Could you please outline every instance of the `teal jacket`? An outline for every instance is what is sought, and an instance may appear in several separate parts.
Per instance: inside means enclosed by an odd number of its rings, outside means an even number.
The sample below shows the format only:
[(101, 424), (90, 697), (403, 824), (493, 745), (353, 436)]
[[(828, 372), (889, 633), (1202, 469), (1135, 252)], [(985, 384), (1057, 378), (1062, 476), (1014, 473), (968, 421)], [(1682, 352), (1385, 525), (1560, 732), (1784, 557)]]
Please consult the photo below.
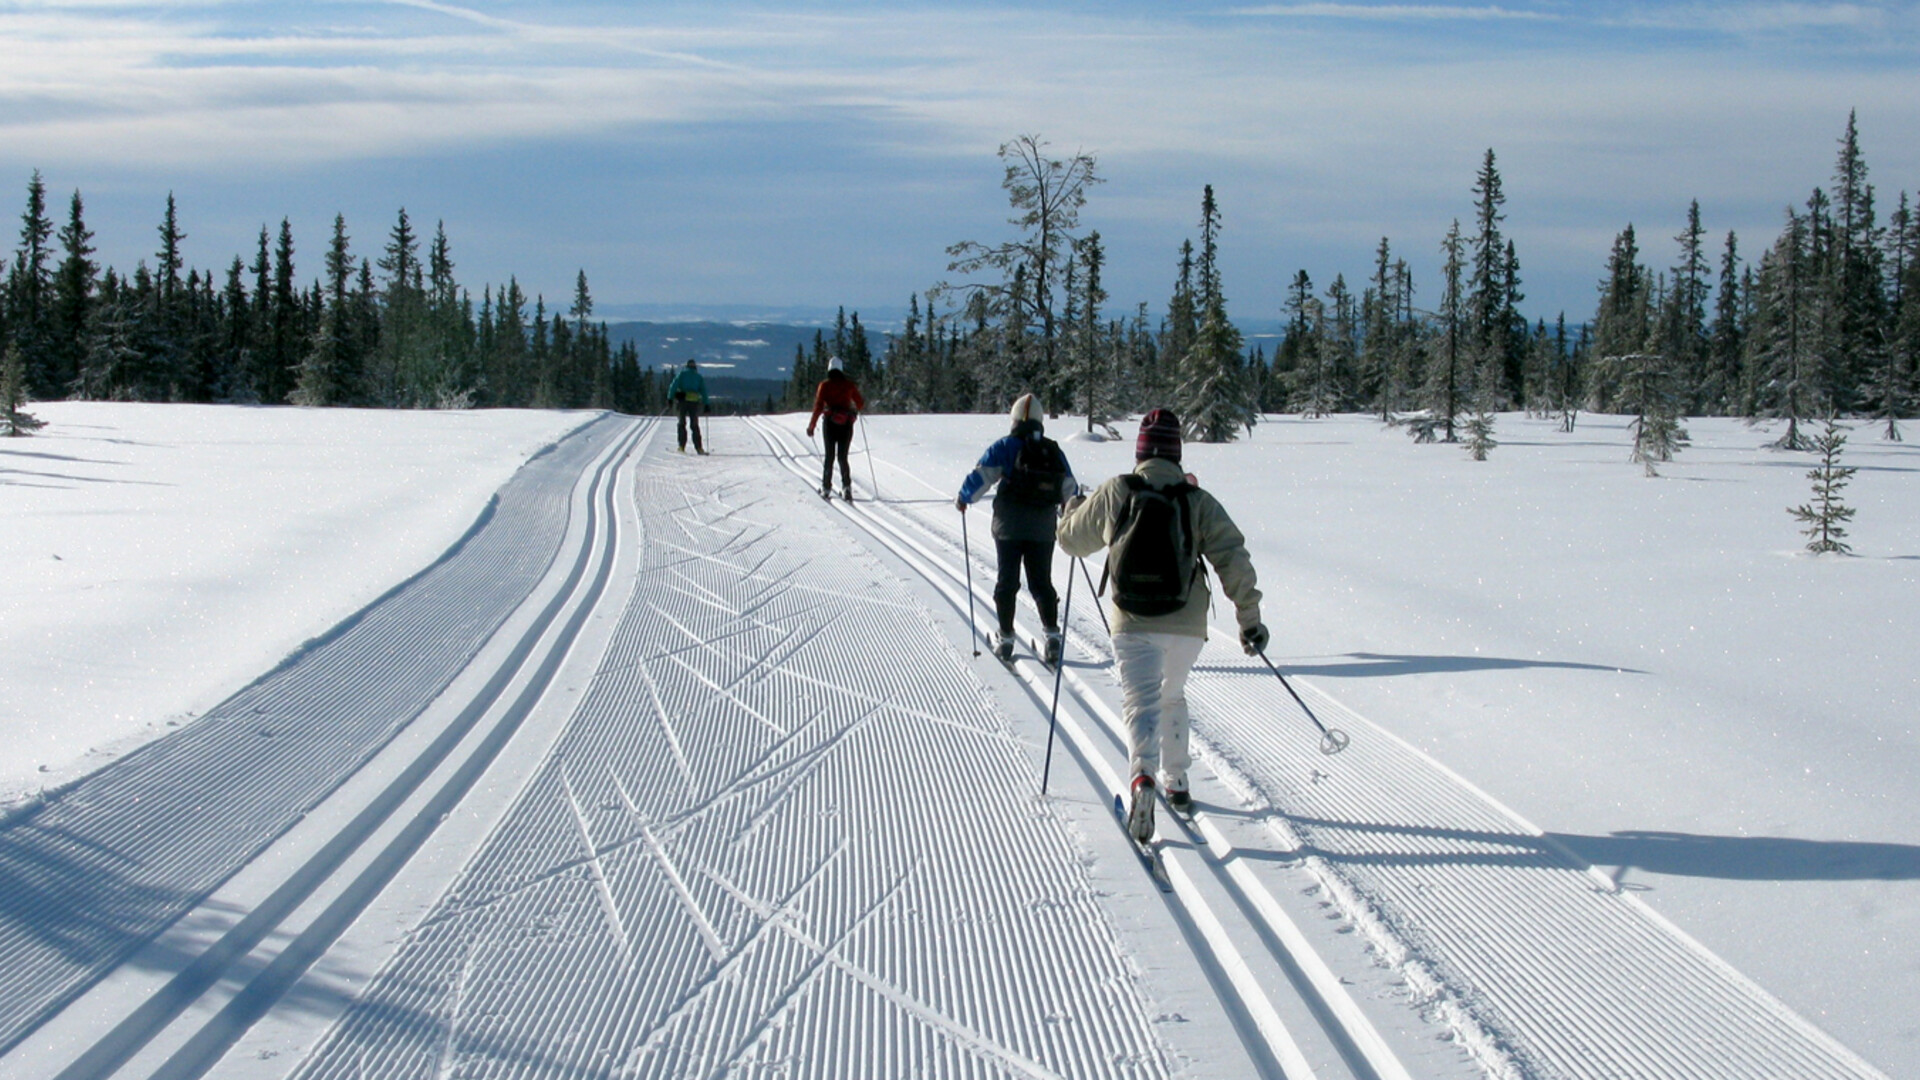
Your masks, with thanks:
[(669, 387), (669, 399), (676, 402), (684, 400), (690, 403), (699, 403), (704, 401), (706, 397), (704, 378), (697, 369), (683, 367), (676, 375)]

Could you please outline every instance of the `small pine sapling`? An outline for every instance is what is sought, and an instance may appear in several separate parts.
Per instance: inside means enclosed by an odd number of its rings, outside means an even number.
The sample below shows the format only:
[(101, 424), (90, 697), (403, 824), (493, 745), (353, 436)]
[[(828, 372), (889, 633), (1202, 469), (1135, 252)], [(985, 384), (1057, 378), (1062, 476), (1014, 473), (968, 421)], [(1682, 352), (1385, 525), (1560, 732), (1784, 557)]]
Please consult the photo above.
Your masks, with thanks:
[(1466, 421), (1465, 428), (1467, 436), (1464, 445), (1474, 461), (1485, 461), (1490, 451), (1497, 447), (1498, 443), (1492, 436), (1494, 425), (1494, 419), (1491, 413), (1484, 411), (1477, 411)]
[(24, 406), (27, 402), (27, 383), (24, 360), (17, 345), (9, 345), (0, 364), (0, 428), (4, 428), (3, 435), (17, 437), (26, 435), (46, 425), (44, 421), (24, 411)]
[(1809, 537), (1808, 550), (1816, 554), (1826, 553), (1851, 554), (1851, 547), (1842, 540), (1846, 534), (1844, 523), (1851, 520), (1856, 510), (1841, 503), (1840, 493), (1856, 469), (1838, 464), (1847, 437), (1830, 416), (1826, 421), (1823, 433), (1812, 440), (1813, 450), (1820, 455), (1820, 464), (1806, 475), (1813, 481), (1813, 497), (1810, 503), (1788, 509), (1795, 519), (1806, 524), (1803, 534)]

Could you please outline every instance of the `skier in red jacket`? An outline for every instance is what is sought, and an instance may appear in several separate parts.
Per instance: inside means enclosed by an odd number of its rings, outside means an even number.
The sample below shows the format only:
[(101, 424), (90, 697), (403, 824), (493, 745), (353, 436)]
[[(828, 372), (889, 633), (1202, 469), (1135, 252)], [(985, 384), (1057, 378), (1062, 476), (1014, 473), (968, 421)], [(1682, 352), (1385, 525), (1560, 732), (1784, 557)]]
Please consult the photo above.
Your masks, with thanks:
[(856, 383), (845, 374), (843, 362), (837, 355), (829, 359), (827, 378), (818, 384), (812, 413), (806, 433), (811, 438), (823, 415), (825, 419), (825, 459), (820, 495), (830, 499), (833, 466), (837, 456), (841, 473), (843, 498), (852, 502), (849, 455), (854, 425), (866, 403)]

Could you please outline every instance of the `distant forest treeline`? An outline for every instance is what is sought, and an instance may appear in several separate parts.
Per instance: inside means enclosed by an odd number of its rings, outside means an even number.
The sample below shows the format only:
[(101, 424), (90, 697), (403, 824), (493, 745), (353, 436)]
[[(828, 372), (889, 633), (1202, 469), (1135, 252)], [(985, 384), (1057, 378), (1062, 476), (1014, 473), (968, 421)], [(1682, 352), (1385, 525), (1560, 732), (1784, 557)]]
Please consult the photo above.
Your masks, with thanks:
[(478, 301), (456, 281), (450, 243), (442, 225), (421, 253), (421, 239), (402, 208), (376, 262), (354, 256), (344, 218), (337, 215), (319, 279), (303, 285), (297, 280), (293, 231), (284, 219), (275, 239), (263, 225), (251, 265), (236, 254), (224, 277), (182, 265), (182, 231), (171, 194), (167, 201), (153, 267), (142, 261), (130, 275), (97, 266), (81, 193), (72, 194), (65, 225), (56, 230), (47, 210), (45, 185), (37, 171), (30, 182), (19, 247), (6, 271), (5, 301), (0, 303), (0, 341), (6, 341), (7, 382), (33, 398), (348, 405), (400, 408), (494, 406), (615, 409), (650, 413), (664, 408), (667, 373), (642, 371), (632, 345), (611, 346), (605, 324), (588, 321), (594, 305), (582, 270), (568, 311), (549, 313), (542, 298), (529, 303), (517, 282), (485, 287)]
[[(1369, 411), (1449, 442), (1476, 417), (1513, 407), (1567, 418), (1582, 410), (1799, 419), (1834, 414), (1883, 418), (1892, 438), (1920, 395), (1920, 213), (1904, 191), (1883, 225), (1852, 116), (1847, 119), (1831, 184), (1786, 210), (1782, 232), (1750, 262), (1732, 232), (1711, 247), (1697, 200), (1688, 208), (1674, 267), (1645, 266), (1633, 225), (1620, 232), (1606, 261), (1595, 312), (1574, 321), (1524, 318), (1520, 254), (1503, 231), (1506, 196), (1492, 149), (1474, 179), (1471, 222), (1455, 221), (1440, 244), (1445, 267), (1420, 304), (1407, 263), (1384, 237), (1358, 290), (1339, 275), (1322, 291), (1302, 269), (1288, 283), (1284, 332), (1271, 353), (1246, 347), (1229, 316), (1217, 258), (1222, 216), (1210, 185), (1202, 195), (1198, 242), (1180, 248), (1164, 314), (1107, 311), (1101, 234), (1080, 231), (1078, 214), (1099, 179), (1091, 154), (1054, 161), (1038, 136), (1021, 136), (1000, 148), (1015, 235), (1002, 243), (959, 242), (949, 249), (951, 280), (911, 297), (904, 325), (876, 348), (856, 311), (796, 349), (785, 390), (751, 405), (804, 410), (831, 356), (841, 356), (876, 408), (894, 412), (1000, 411), (1019, 392), (1036, 391), (1054, 413), (1084, 416), (1089, 427), (1159, 404), (1177, 408), (1195, 439), (1229, 440), (1264, 413)], [(299, 285), (291, 227), (262, 231), (251, 263), (236, 255), (224, 276), (183, 266), (181, 228), (169, 195), (153, 262), (126, 274), (97, 266), (80, 192), (72, 193), (65, 226), (56, 228), (36, 172), (0, 303), (5, 398), (255, 402), (402, 407), (599, 407), (643, 414), (663, 410), (666, 373), (642, 365), (631, 342), (615, 345), (594, 311), (584, 269), (565, 313), (527, 299), (516, 280), (484, 287), (478, 301), (458, 282), (444, 225), (425, 244), (402, 209), (375, 260), (353, 254), (344, 218), (336, 218), (319, 277)]]
[[(1620, 231), (1608, 256), (1594, 313), (1575, 322), (1524, 318), (1520, 254), (1503, 232), (1505, 193), (1492, 149), (1474, 179), (1471, 223), (1454, 222), (1439, 245), (1445, 264), (1429, 305), (1416, 304), (1413, 277), (1386, 237), (1377, 246), (1370, 278), (1357, 290), (1340, 275), (1322, 293), (1303, 269), (1288, 283), (1284, 331), (1272, 354), (1246, 349), (1229, 319), (1216, 257), (1222, 218), (1210, 185), (1202, 195), (1199, 248), (1182, 244), (1165, 315), (1153, 321), (1144, 305), (1115, 317), (1104, 312), (1100, 233), (1077, 234), (1077, 213), (1098, 178), (1091, 155), (1053, 161), (1038, 138), (1026, 135), (1001, 147), (1016, 236), (1002, 244), (956, 243), (948, 269), (977, 279), (935, 286), (871, 369), (872, 397), (894, 411), (996, 411), (1025, 389), (1039, 391), (1053, 411), (1085, 416), (1090, 425), (1157, 405), (1173, 405), (1195, 438), (1227, 439), (1265, 413), (1374, 412), (1385, 420), (1408, 420), (1417, 437), (1447, 440), (1502, 408), (1572, 418), (1581, 409), (1659, 416), (1722, 415), (1788, 419), (1787, 445), (1804, 447), (1797, 421), (1831, 414), (1880, 417), (1892, 439), (1920, 396), (1920, 213), (1904, 191), (1883, 225), (1852, 115), (1848, 117), (1831, 184), (1786, 209), (1783, 230), (1752, 263), (1731, 231), (1711, 250), (1697, 199), (1687, 210), (1674, 267), (1645, 266), (1633, 224)], [(788, 405), (803, 404), (829, 353), (858, 348), (848, 370), (867, 374), (865, 345), (840, 334), (796, 360)]]

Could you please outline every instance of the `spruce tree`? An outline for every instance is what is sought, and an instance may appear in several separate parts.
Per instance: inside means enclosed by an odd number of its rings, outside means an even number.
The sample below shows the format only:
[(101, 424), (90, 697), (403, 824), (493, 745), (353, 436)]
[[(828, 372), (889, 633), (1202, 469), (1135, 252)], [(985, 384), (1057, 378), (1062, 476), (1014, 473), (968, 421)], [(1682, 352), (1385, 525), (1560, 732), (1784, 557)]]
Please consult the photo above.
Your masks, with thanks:
[(1713, 320), (1709, 335), (1707, 372), (1699, 395), (1709, 410), (1725, 416), (1743, 411), (1741, 370), (1746, 328), (1744, 319), (1743, 280), (1736, 235), (1729, 230), (1723, 251)]
[(1401, 351), (1400, 299), (1397, 293), (1399, 278), (1392, 260), (1388, 239), (1383, 236), (1376, 250), (1374, 271), (1361, 302), (1362, 337), (1360, 359), (1360, 391), (1373, 413), (1384, 423), (1391, 423), (1403, 393)]
[(25, 411), (24, 406), (30, 399), (26, 367), (23, 354), (17, 342), (6, 344), (4, 355), (0, 355), (0, 427), (5, 429), (0, 434), (13, 437), (24, 436), (44, 426), (45, 422)]
[(40, 172), (35, 169), (29, 182), (27, 206), (23, 213), (20, 240), (12, 265), (8, 270), (6, 295), (0, 303), (6, 314), (0, 317), (0, 328), (9, 332), (0, 336), (0, 345), (9, 339), (21, 349), (25, 373), (24, 390), (49, 395), (57, 392), (57, 382), (49, 363), (49, 319), (52, 296), (52, 272), (49, 266), (49, 243), (54, 227), (46, 212), (46, 186)]
[(1524, 353), (1517, 347), (1516, 334), (1518, 290), (1518, 264), (1512, 245), (1501, 233), (1505, 196), (1493, 149), (1488, 148), (1472, 190), (1475, 196), (1475, 233), (1470, 243), (1472, 266), (1466, 301), (1470, 346), (1475, 367), (1485, 366), (1497, 376), (1497, 383), (1487, 389), (1497, 400), (1509, 400), (1520, 394)]
[(1647, 340), (1649, 285), (1647, 270), (1639, 264), (1639, 254), (1634, 228), (1630, 223), (1616, 238), (1608, 260), (1606, 278), (1601, 282), (1599, 303), (1593, 322), (1593, 350), (1596, 356), (1623, 356), (1640, 350)]
[(1852, 549), (1843, 541), (1846, 534), (1844, 525), (1853, 518), (1855, 510), (1844, 505), (1839, 494), (1856, 470), (1838, 465), (1847, 438), (1830, 415), (1826, 420), (1822, 434), (1813, 438), (1812, 447), (1820, 456), (1820, 464), (1806, 475), (1813, 481), (1811, 502), (1788, 509), (1795, 519), (1806, 524), (1803, 534), (1809, 537), (1808, 550), (1817, 554), (1827, 553), (1850, 554)]
[(1773, 247), (1761, 260), (1754, 314), (1747, 339), (1749, 363), (1755, 388), (1755, 416), (1787, 420), (1787, 429), (1774, 445), (1783, 450), (1810, 450), (1811, 444), (1799, 427), (1821, 401), (1817, 352), (1820, 340), (1817, 314), (1821, 291), (1810, 251), (1810, 221), (1789, 207), (1786, 227)]
[(354, 269), (343, 215), (336, 214), (332, 239), (326, 257), (326, 290), (319, 304), (318, 319), (307, 351), (300, 365), (297, 383), (287, 399), (294, 404), (315, 407), (330, 406), (348, 403), (354, 391), (352, 364), (354, 317), (349, 301), (349, 283)]
[(1176, 394), (1176, 407), (1183, 420), (1188, 438), (1206, 443), (1231, 441), (1242, 426), (1250, 431), (1256, 418), (1256, 407), (1248, 397), (1242, 359), (1244, 344), (1240, 331), (1228, 319), (1218, 259), (1218, 236), (1221, 218), (1211, 185), (1205, 185), (1202, 206), (1202, 244), (1197, 270), (1199, 325), (1196, 337), (1181, 366), (1183, 380)]
[(1675, 238), (1681, 258), (1672, 269), (1672, 285), (1661, 313), (1662, 331), (1661, 351), (1667, 356), (1676, 386), (1695, 411), (1718, 408), (1718, 402), (1711, 400), (1712, 382), (1707, 369), (1708, 340), (1706, 326), (1707, 277), (1708, 266), (1703, 243), (1705, 232), (1701, 222), (1699, 203), (1696, 198), (1689, 205), (1686, 227)]
[(1443, 243), (1443, 289), (1438, 317), (1436, 355), (1429, 361), (1423, 395), (1424, 415), (1410, 422), (1410, 433), (1416, 442), (1458, 442), (1458, 425), (1467, 403), (1471, 367), (1470, 340), (1464, 278), (1466, 270), (1465, 245), (1458, 219), (1454, 220)]
[(77, 189), (71, 197), (68, 222), (58, 233), (63, 257), (54, 275), (47, 379), (50, 395), (70, 392), (79, 375), (79, 368), (86, 351), (88, 328), (96, 295), (98, 267), (91, 257), (96, 250), (92, 245), (93, 234), (84, 221), (84, 203)]

